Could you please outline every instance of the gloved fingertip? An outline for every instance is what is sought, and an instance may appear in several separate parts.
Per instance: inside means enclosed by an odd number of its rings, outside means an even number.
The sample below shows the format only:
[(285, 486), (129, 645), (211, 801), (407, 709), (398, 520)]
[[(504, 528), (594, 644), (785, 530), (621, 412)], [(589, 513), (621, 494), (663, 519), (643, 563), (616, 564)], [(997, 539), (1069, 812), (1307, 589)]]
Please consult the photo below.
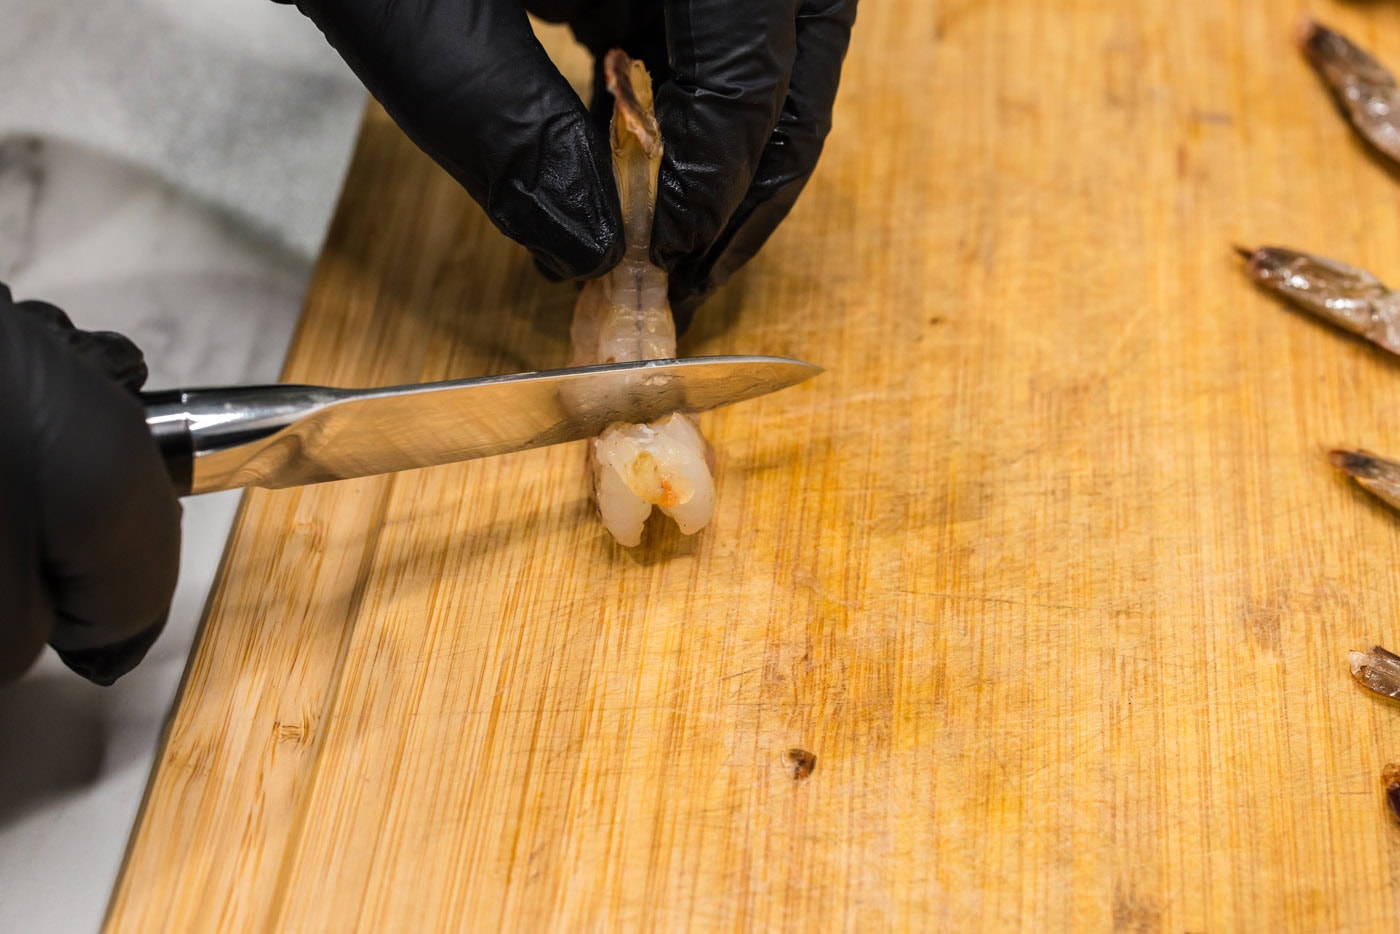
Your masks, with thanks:
[(600, 253), (598, 262), (585, 272), (581, 273), (577, 278), (584, 279), (592, 279), (603, 275), (611, 270), (621, 262), (625, 249), (625, 243), (622, 233), (622, 226), (619, 221), (615, 231)]
[(539, 150), (530, 153), (541, 158), (537, 165), (522, 164), (499, 177), (482, 203), (498, 229), (528, 249), (542, 273), (552, 280), (588, 279), (602, 275), (620, 261), (625, 246), (622, 234), (621, 207), (612, 174), (610, 149), (603, 134), (573, 99), (575, 107), (557, 119), (545, 122), (547, 132)]
[(132, 392), (139, 391), (149, 375), (143, 352), (128, 338), (118, 333), (109, 331), (85, 331), (77, 328), (66, 313), (50, 303), (37, 300), (28, 300), (13, 305), (14, 309), (53, 334), (75, 355)]
[(584, 272), (579, 271), (578, 267), (548, 252), (537, 250), (530, 250), (533, 263), (538, 272), (546, 279), (551, 282), (561, 282), (585, 277)]
[(529, 13), (547, 22), (556, 23), (568, 22), (589, 11), (592, 4), (589, 0), (526, 0), (524, 6)]
[(538, 272), (551, 281), (584, 280), (596, 278), (606, 273), (620, 262), (625, 247), (619, 222), (615, 227), (606, 224), (602, 231), (565, 231), (548, 247), (536, 246), (529, 249)]
[(41, 324), (55, 331), (69, 331), (75, 327), (68, 315), (60, 309), (47, 302), (36, 300), (27, 300), (15, 304), (14, 309), (29, 316), (31, 320), (36, 320)]
[(552, 257), (538, 252), (532, 252), (531, 257), (536, 270), (547, 280), (551, 282), (565, 281), (569, 277)]
[[(704, 181), (704, 175), (715, 175), (712, 167), (678, 163), (671, 147), (664, 152), (658, 180), (651, 253), (653, 263), (672, 274), (686, 258), (700, 255), (712, 244), (736, 205), (747, 184), (730, 178), (712, 183)], [(663, 113), (661, 122), (663, 140), (684, 138), (674, 131), (668, 138), (668, 123)]]
[(104, 373), (130, 391), (137, 393), (146, 382), (149, 372), (143, 353), (131, 340), (120, 334), (108, 331), (90, 332), (90, 349), (85, 349), (84, 356), (96, 356), (96, 361)]
[(696, 313), (710, 293), (710, 290), (701, 290), (673, 283), (670, 290), (669, 299), (678, 338), (684, 336), (692, 323)]
[(67, 667), (87, 680), (100, 686), (110, 686), (142, 662), (165, 628), (167, 617), (163, 616), (151, 626), (131, 637), (116, 644), (98, 648), (76, 649), (55, 649), (56, 654)]

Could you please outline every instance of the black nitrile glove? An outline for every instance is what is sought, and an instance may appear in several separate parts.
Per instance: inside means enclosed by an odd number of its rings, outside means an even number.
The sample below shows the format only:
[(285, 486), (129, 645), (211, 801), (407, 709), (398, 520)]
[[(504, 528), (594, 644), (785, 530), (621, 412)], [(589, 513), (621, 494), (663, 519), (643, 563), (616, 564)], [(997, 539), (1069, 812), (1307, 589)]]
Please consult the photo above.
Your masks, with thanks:
[[(679, 329), (684, 327), (701, 301), (755, 254), (789, 212), (815, 168), (829, 129), (841, 69), (856, 14), (856, 0), (533, 0), (530, 8), (543, 18), (566, 22), (598, 61), (614, 45), (646, 64), (656, 80), (656, 110), (664, 144), (652, 249), (654, 261), (671, 273), (670, 296)], [(611, 111), (600, 68), (595, 70), (594, 105), (602, 115)]]
[[(786, 215), (813, 170), (828, 130), (841, 66), (855, 14), (856, 0), (458, 0), (295, 0), (410, 137), (457, 178), (504, 232), (530, 249), (543, 271), (557, 278), (588, 278), (609, 270), (622, 255), (621, 224), (605, 134), (545, 55), (526, 19), (526, 8), (549, 20), (565, 21), (599, 60), (611, 46), (645, 62), (657, 80), (657, 109), (665, 144), (653, 246), (654, 261), (672, 273), (671, 298), (682, 330), (700, 301), (754, 254)], [(593, 96), (600, 115), (606, 114), (611, 100), (599, 87)]]
[(140, 350), (119, 334), (79, 332), (58, 309), (40, 302), (13, 303), (9, 289), (0, 284), (0, 683), (15, 679), (27, 669), (47, 642), (70, 668), (97, 684), (109, 684), (140, 662), (164, 625), (177, 577), (181, 509), (135, 394), (147, 377)]

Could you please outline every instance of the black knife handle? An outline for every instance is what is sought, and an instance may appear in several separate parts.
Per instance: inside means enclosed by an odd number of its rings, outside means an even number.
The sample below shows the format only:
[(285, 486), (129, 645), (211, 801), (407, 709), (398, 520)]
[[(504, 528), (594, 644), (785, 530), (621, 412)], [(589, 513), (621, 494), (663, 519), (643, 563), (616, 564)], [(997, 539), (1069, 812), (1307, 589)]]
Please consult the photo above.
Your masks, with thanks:
[[(194, 460), (193, 441), (187, 419), (166, 418), (148, 418), (147, 423), (153, 438), (159, 449), (178, 496), (188, 496), (192, 490)], [(149, 414), (158, 407), (180, 405), (184, 400), (185, 392), (181, 390), (141, 393), (141, 399)]]

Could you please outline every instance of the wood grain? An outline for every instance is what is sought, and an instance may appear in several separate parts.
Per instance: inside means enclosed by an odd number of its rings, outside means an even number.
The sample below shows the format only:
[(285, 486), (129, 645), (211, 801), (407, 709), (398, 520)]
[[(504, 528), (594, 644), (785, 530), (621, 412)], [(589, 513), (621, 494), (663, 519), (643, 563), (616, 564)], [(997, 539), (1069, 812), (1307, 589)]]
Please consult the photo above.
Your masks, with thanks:
[[(1283, 309), (1242, 277), (1229, 244), (1277, 243), (1323, 252), (1400, 282), (1400, 184), (1353, 137), (1290, 42), (1304, 8), (1400, 65), (1400, 7), (1184, 0), (887, 0), (862, 6), (827, 155), (799, 205), (762, 254), (704, 310), (684, 350), (792, 354), (829, 368), (816, 382), (706, 417), (720, 456), (718, 516), (695, 540), (654, 526), (637, 551), (615, 547), (592, 514), (577, 445), (377, 479), (247, 496), (108, 917), (110, 931), (214, 929), (990, 928), (1391, 930), (1400, 911), (1400, 833), (1382, 809), (1380, 768), (1400, 755), (1400, 717), (1347, 678), (1347, 649), (1400, 642), (1400, 523), (1329, 469), (1322, 451), (1339, 442), (1400, 454), (1400, 366), (1380, 352)], [(455, 377), (562, 364), (572, 289), (544, 283), (457, 189), (372, 112), (285, 372), (288, 379), (355, 384)], [(790, 749), (816, 756), (804, 778)]]

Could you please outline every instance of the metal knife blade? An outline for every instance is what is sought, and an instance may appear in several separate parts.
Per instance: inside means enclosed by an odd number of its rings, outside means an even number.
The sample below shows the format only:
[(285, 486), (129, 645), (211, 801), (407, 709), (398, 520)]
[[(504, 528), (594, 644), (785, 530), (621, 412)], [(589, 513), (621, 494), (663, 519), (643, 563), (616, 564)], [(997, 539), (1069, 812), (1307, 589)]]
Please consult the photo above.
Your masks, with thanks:
[(144, 394), (148, 423), (181, 495), (244, 487), (280, 488), (418, 468), (545, 446), (595, 436), (613, 422), (646, 423), (673, 412), (697, 413), (760, 396), (799, 383), (823, 371), (818, 366), (783, 357), (723, 356), (634, 362), (364, 390), (288, 385), (173, 390)]

